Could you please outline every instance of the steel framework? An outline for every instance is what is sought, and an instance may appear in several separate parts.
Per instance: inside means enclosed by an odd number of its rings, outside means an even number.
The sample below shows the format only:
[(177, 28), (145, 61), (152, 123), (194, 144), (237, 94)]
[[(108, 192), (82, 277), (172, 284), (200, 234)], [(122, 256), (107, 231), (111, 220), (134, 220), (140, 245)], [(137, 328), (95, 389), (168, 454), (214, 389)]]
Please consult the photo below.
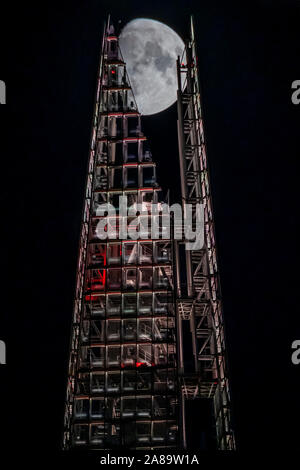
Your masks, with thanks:
[[(225, 355), (224, 327), (214, 228), (212, 205), (201, 102), (193, 18), (191, 17), (191, 34), (182, 57), (177, 59), (178, 89), (177, 101), (178, 113), (178, 136), (181, 182), (182, 204), (191, 204), (193, 208), (193, 221), (196, 217), (196, 204), (204, 204), (204, 246), (198, 250), (183, 250), (183, 262), (178, 241), (176, 246), (178, 330), (181, 338), (183, 334), (183, 324), (189, 321), (194, 363), (192, 370), (186, 371), (184, 355), (184, 339), (179, 342), (179, 370), (182, 406), (181, 405), (182, 421), (186, 423), (184, 400), (197, 398), (212, 399), (217, 441), (217, 448), (224, 450), (235, 449), (234, 436), (231, 425), (230, 408), (230, 395)], [(186, 446), (186, 429), (183, 425), (182, 443)]]

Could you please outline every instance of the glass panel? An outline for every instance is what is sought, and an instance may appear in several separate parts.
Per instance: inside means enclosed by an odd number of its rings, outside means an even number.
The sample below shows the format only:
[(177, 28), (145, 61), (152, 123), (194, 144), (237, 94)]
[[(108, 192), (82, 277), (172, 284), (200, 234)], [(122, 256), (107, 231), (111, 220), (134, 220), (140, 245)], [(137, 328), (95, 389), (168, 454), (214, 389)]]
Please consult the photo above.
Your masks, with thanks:
[(86, 314), (91, 316), (94, 317), (98, 316), (100, 317), (104, 317), (105, 315), (105, 296), (93, 295), (91, 296), (86, 296), (86, 301), (89, 302), (85, 304)]
[(107, 298), (107, 315), (110, 316), (120, 316), (121, 312), (121, 295), (108, 295)]
[(74, 414), (75, 418), (79, 419), (83, 419), (88, 417), (89, 409), (89, 399), (76, 399), (75, 401)]
[(90, 378), (88, 373), (78, 374), (78, 379), (76, 382), (76, 394), (81, 395), (85, 395), (89, 394), (90, 388)]
[(154, 328), (153, 326), (154, 334), (154, 339), (157, 340), (161, 340), (165, 341), (168, 340), (172, 340), (174, 339), (175, 329), (174, 318), (170, 317), (166, 318), (155, 318), (154, 321)]
[(152, 313), (152, 306), (153, 298), (152, 294), (139, 294), (139, 302), (138, 311), (139, 315), (151, 315)]
[(123, 246), (123, 260), (124, 264), (136, 264), (137, 262), (137, 252), (138, 248), (137, 243), (124, 243)]
[(122, 164), (123, 162), (123, 144), (122, 142), (118, 142), (114, 144), (111, 144), (112, 149), (111, 150), (111, 162), (117, 164)]
[(92, 424), (91, 426), (91, 430), (90, 443), (96, 445), (102, 444), (104, 443), (104, 439), (107, 432), (107, 425), (101, 424)]
[(138, 345), (138, 350), (137, 361), (136, 363), (137, 367), (144, 366), (151, 366), (152, 364), (152, 353), (151, 344), (144, 344), (142, 345)]
[(136, 316), (137, 306), (137, 299), (136, 294), (125, 294), (123, 297), (123, 315), (126, 316)]
[(84, 445), (88, 443), (89, 434), (89, 430), (88, 425), (74, 425), (74, 434), (73, 441), (74, 445), (78, 446), (79, 445)]
[(134, 166), (135, 167), (130, 167), (132, 166), (128, 167), (125, 167), (124, 170), (124, 188), (136, 188), (139, 186), (138, 181), (138, 168)]
[(134, 345), (127, 345), (122, 347), (123, 352), (122, 355), (122, 367), (131, 366), (135, 366), (136, 362), (136, 346)]
[(155, 261), (158, 263), (170, 262), (171, 260), (171, 244), (168, 242), (158, 242), (154, 245), (156, 245), (156, 248), (155, 253), (156, 251)]
[(122, 327), (123, 327), (122, 331), (122, 335), (123, 339), (127, 341), (131, 341), (136, 340), (136, 320), (123, 320), (123, 324)]
[(166, 289), (170, 288), (171, 284), (170, 285), (171, 276), (171, 272), (169, 267), (156, 267), (158, 268), (154, 268), (154, 287), (158, 289)]
[(108, 399), (107, 397), (106, 404), (105, 417), (108, 419), (112, 419), (119, 418), (120, 416), (120, 398), (118, 397), (109, 397)]
[(92, 373), (91, 376), (91, 392), (94, 393), (103, 393), (105, 388), (105, 378), (104, 373)]
[(151, 389), (151, 372), (143, 372), (139, 369), (137, 369), (137, 390), (140, 391), (150, 391)]
[(89, 350), (90, 363), (92, 367), (103, 367), (104, 365), (104, 347), (100, 347), (102, 346), (98, 347), (90, 347)]
[(136, 425), (136, 431), (137, 439), (138, 443), (146, 443), (150, 442), (151, 423), (149, 422), (143, 423), (145, 422), (137, 422)]
[(171, 392), (175, 390), (175, 370), (157, 369), (154, 374), (154, 392), (157, 393), (163, 393), (167, 391)]
[(151, 268), (140, 268), (139, 271), (139, 287), (141, 290), (146, 289), (152, 289), (153, 271), (153, 269)]
[(153, 186), (156, 184), (155, 175), (155, 167), (153, 166), (144, 166), (142, 167), (143, 173), (143, 184), (142, 182), (143, 187), (146, 187)]
[(107, 340), (110, 341), (116, 341), (120, 340), (120, 321), (118, 320), (108, 320), (107, 323)]
[(152, 247), (152, 243), (142, 242), (143, 243), (139, 243), (139, 263), (141, 264), (152, 263), (152, 253), (153, 249)]
[(123, 277), (124, 281), (123, 285), (124, 289), (129, 290), (135, 290), (137, 286), (136, 277), (137, 273), (135, 272), (138, 271), (134, 268), (125, 268), (123, 272)]
[(128, 136), (134, 136), (139, 135), (139, 119), (136, 117), (128, 117), (127, 120), (128, 132)]
[(115, 189), (124, 187), (123, 186), (123, 171), (122, 167), (114, 167), (109, 169), (109, 187), (110, 189), (115, 188)]
[(122, 273), (121, 269), (108, 269), (108, 277), (107, 288), (110, 290), (120, 290), (121, 288), (122, 277)]
[(91, 265), (99, 267), (104, 267), (106, 264), (106, 245), (102, 244), (90, 244), (88, 250), (88, 264)]
[(116, 367), (120, 367), (120, 346), (108, 346), (107, 349), (107, 365), (110, 366)]
[(105, 277), (106, 271), (103, 269), (91, 269), (93, 270), (88, 270), (87, 274), (86, 283), (86, 291), (89, 291), (94, 292), (104, 290), (105, 286)]
[(110, 372), (108, 373), (107, 374), (107, 391), (108, 393), (115, 392), (120, 392), (120, 385), (121, 379), (120, 372)]
[(122, 374), (122, 388), (124, 392), (131, 392), (135, 391), (136, 381), (136, 372), (134, 371), (123, 371)]
[(131, 142), (133, 143), (128, 142), (127, 145), (127, 162), (133, 162), (138, 161), (138, 142)]
[(92, 400), (91, 398), (91, 403), (90, 414), (91, 418), (98, 419), (100, 419), (104, 417), (104, 399), (102, 398), (93, 398)]
[(141, 340), (151, 340), (152, 338), (152, 320), (138, 320), (138, 339)]
[(135, 415), (136, 409), (136, 402), (135, 397), (124, 397), (122, 400), (122, 417), (125, 418), (132, 417)]
[(117, 264), (121, 264), (121, 244), (109, 244), (108, 249), (108, 260), (107, 260), (109, 265)]
[(155, 344), (154, 347), (154, 361), (155, 365), (166, 365), (168, 362), (168, 345), (166, 344)]
[(151, 416), (151, 399), (150, 395), (149, 397), (141, 396), (143, 397), (137, 397), (137, 416), (140, 417), (150, 418)]
[(104, 339), (104, 320), (91, 320), (90, 323), (90, 339), (93, 341), (103, 341)]
[(167, 438), (167, 431), (166, 422), (154, 422), (152, 423), (153, 427), (152, 436), (152, 440), (155, 442), (165, 442)]

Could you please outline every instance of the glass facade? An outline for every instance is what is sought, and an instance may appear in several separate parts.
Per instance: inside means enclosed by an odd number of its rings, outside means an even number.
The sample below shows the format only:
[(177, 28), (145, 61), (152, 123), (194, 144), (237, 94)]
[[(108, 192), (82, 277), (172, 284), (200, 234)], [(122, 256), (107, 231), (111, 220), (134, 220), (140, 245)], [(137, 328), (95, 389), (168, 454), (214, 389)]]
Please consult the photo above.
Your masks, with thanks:
[[(172, 241), (168, 238), (151, 240), (149, 207), (159, 201), (160, 188), (156, 180), (156, 168), (141, 128), (141, 121), (126, 74), (126, 67), (119, 52), (117, 37), (107, 33), (104, 38), (100, 69), (95, 119), (87, 186), (87, 194), (80, 248), (78, 274), (71, 348), (70, 366), (65, 427), (65, 447), (105, 449), (128, 447), (133, 448), (174, 447), (178, 445), (177, 368)], [(137, 203), (144, 204), (138, 218), (142, 228), (142, 239), (120, 239), (118, 231), (122, 221), (129, 230), (136, 230), (132, 223), (132, 217), (119, 215), (119, 199), (120, 195), (127, 196), (127, 206)], [(99, 214), (99, 207), (108, 201), (115, 206), (117, 217), (110, 220)], [(101, 220), (107, 220), (106, 229), (115, 230), (115, 236), (106, 240), (99, 239), (97, 229)]]

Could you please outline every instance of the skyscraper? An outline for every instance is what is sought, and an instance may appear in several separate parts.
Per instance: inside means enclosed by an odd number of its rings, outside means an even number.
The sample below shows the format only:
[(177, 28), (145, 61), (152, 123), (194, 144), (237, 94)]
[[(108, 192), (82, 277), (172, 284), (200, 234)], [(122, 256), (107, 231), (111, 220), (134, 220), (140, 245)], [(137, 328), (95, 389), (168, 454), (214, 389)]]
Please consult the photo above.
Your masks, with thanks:
[[(210, 194), (200, 102), (193, 25), (184, 58), (178, 61), (178, 133), (183, 202), (191, 204), (195, 218), (197, 204), (202, 204), (204, 209), (204, 245), (198, 249), (186, 250), (185, 240), (177, 241), (172, 226), (170, 231), (161, 214), (151, 215), (151, 206), (156, 203), (158, 208), (164, 201), (156, 176), (156, 168), (146, 137), (142, 132), (141, 119), (114, 30), (108, 19), (104, 31), (98, 79), (82, 227), (79, 250), (76, 291), (72, 326), (64, 434), (64, 448), (107, 449), (122, 448), (141, 449), (179, 447), (188, 447), (186, 428), (186, 400), (191, 399), (209, 409), (213, 420), (211, 432), (217, 448), (234, 449), (234, 441), (230, 423), (229, 389), (224, 355), (225, 347)], [(120, 196), (125, 196), (128, 208), (139, 204), (137, 217), (122, 210)], [(159, 238), (153, 236), (151, 228), (155, 218), (159, 229)], [(104, 207), (113, 207), (117, 213), (111, 215)], [(192, 345), (192, 360), (185, 352)], [(138, 220), (139, 236), (135, 238), (136, 220)], [(122, 235), (124, 227), (130, 232), (130, 237)]]

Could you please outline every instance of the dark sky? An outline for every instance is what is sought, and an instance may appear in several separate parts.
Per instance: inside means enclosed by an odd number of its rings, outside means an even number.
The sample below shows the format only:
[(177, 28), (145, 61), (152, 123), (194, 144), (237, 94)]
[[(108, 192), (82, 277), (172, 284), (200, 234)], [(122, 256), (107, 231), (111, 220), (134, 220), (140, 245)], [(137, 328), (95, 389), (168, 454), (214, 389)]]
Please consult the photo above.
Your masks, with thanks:
[[(28, 2), (1, 6), (0, 57), (0, 79), (5, 80), (7, 88), (7, 105), (0, 108), (2, 290), (0, 336), (7, 344), (7, 366), (0, 366), (2, 431), (7, 442), (25, 449), (33, 455), (38, 447), (44, 448), (50, 456), (57, 451), (61, 437), (70, 327), (75, 279), (78, 244), (95, 88), (103, 24), (108, 13), (124, 24), (136, 17), (149, 17), (166, 23), (184, 37), (188, 30), (190, 13), (195, 16), (202, 96), (214, 206), (232, 388), (234, 417), (238, 449), (248, 451), (259, 447), (266, 450), (293, 449), (299, 444), (300, 390), (300, 367), (291, 364), (291, 342), (300, 338), (300, 321), (298, 303), (298, 242), (296, 228), (299, 180), (296, 164), (299, 157), (299, 135), (300, 107), (291, 103), (291, 83), (300, 77), (300, 1), (246, 1), (237, 3), (209, 1), (129, 1), (120, 3), (111, 1), (55, 1), (38, 3)], [(175, 105), (161, 114), (144, 119), (144, 131), (150, 140), (153, 156), (157, 163), (160, 183), (176, 198), (179, 179), (175, 172), (177, 157), (176, 110)]]

